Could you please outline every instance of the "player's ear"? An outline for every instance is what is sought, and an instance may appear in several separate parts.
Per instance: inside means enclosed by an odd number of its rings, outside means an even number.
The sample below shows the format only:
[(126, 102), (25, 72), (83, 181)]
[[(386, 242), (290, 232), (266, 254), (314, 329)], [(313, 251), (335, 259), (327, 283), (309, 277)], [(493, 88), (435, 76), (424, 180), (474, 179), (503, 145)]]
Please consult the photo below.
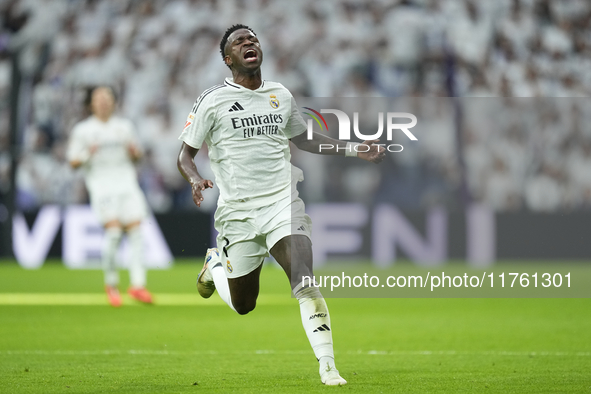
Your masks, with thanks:
[(232, 61), (230, 56), (228, 55), (227, 54), (224, 58), (224, 61), (227, 66), (230, 67), (232, 66)]

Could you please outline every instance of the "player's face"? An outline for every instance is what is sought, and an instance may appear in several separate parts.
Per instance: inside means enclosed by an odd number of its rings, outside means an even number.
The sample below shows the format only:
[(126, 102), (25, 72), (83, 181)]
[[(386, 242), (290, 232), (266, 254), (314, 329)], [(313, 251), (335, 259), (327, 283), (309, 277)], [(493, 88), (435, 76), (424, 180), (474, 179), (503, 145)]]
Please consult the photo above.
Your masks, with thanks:
[(229, 36), (226, 52), (227, 54), (225, 58), (226, 64), (231, 65), (235, 70), (247, 72), (257, 70), (262, 63), (263, 57), (263, 53), (258, 39), (249, 29), (241, 29), (234, 32)]
[(99, 87), (93, 91), (91, 101), (91, 107), (92, 113), (96, 116), (100, 118), (108, 118), (113, 113), (115, 106), (115, 100), (114, 96), (112, 92), (109, 88)]

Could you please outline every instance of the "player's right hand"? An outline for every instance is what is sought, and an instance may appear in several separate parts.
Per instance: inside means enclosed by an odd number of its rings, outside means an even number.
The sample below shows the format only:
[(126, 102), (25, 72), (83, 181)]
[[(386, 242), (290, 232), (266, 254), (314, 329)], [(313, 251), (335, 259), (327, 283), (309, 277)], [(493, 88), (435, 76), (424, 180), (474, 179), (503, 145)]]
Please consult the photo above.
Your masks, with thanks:
[(194, 203), (199, 207), (200, 207), (201, 203), (203, 200), (202, 191), (206, 189), (207, 188), (213, 188), (213, 183), (211, 180), (203, 179), (197, 182), (193, 183), (192, 184), (192, 195)]
[(386, 149), (382, 146), (376, 145), (381, 141), (377, 139), (375, 140), (367, 140), (362, 143), (362, 145), (366, 145), (370, 148), (366, 151), (358, 151), (357, 157), (367, 161), (375, 163), (380, 163), (384, 158)]

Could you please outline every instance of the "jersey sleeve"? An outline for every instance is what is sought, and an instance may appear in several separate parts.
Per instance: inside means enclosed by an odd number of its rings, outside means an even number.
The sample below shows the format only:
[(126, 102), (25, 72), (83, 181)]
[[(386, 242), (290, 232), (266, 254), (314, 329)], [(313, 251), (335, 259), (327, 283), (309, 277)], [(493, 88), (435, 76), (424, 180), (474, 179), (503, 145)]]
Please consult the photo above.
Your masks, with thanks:
[(68, 161), (77, 161), (75, 160), (85, 161), (83, 160), (88, 154), (88, 148), (85, 141), (83, 134), (83, 128), (80, 124), (76, 124), (71, 133), (67, 148), (66, 155)]
[(297, 104), (292, 95), (291, 97), (291, 111), (290, 115), (286, 129), (286, 138), (290, 139), (306, 132), (307, 128), (306, 123), (299, 112)]
[(196, 101), (191, 111), (188, 116), (183, 130), (179, 138), (179, 140), (196, 149), (200, 149), (207, 136), (214, 127), (215, 119), (215, 108), (212, 95), (203, 96), (202, 94)]

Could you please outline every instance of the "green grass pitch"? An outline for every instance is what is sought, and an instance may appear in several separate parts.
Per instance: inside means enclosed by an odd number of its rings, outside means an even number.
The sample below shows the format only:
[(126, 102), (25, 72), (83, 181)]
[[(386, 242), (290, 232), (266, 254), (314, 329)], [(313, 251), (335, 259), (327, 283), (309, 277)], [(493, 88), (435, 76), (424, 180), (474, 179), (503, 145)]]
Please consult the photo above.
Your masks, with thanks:
[(194, 281), (201, 266), (201, 261), (177, 264), (170, 270), (149, 272), (149, 283), (157, 301), (155, 306), (138, 305), (126, 298), (123, 308), (110, 308), (102, 291), (102, 274), (98, 271), (70, 271), (55, 262), (35, 271), (25, 271), (12, 262), (0, 262), (0, 393), (316, 393), (323, 392), (386, 393), (451, 393), (460, 392), (493, 393), (591, 393), (591, 301), (585, 299), (327, 299), (331, 314), (337, 366), (349, 385), (342, 387), (325, 387), (320, 383), (316, 362), (301, 325), (297, 301), (290, 298), (287, 280), (279, 269), (269, 265), (263, 269), (260, 303), (250, 315), (239, 316), (224, 305), (216, 294), (209, 300), (201, 300), (194, 287)]

